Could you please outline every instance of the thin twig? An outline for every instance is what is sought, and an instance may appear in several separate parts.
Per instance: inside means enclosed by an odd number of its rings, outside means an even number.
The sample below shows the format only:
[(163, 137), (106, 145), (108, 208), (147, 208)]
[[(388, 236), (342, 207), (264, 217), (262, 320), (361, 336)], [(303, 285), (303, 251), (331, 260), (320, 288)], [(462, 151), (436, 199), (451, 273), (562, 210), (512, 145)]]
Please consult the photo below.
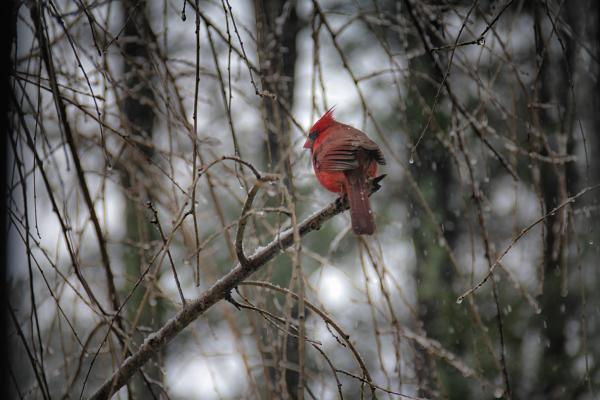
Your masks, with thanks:
[(600, 184), (599, 184), (585, 188), (575, 195), (567, 199), (544, 215), (534, 221), (529, 225), (521, 230), (521, 231), (517, 236), (512, 239), (510, 243), (491, 266), (484, 278), (471, 288), (458, 297), (456, 301), (459, 305), (464, 299), (464, 298), (472, 294), (483, 286), (493, 275), (495, 268), (499, 264), (502, 259), (512, 248), (519, 240), (538, 224), (568, 205), (575, 202), (576, 199), (593, 190), (600, 188)]
[(150, 222), (156, 225), (162, 240), (164, 248), (167, 254), (173, 275), (183, 306), (187, 305), (186, 304), (186, 300), (183, 293), (180, 282), (174, 262), (170, 251), (168, 245), (162, 226), (158, 217), (158, 213), (152, 202), (148, 201), (147, 205), (153, 213), (153, 220)]
[(243, 248), (243, 240), (245, 228), (247, 223), (247, 219), (250, 214), (250, 209), (260, 187), (265, 183), (275, 181), (279, 179), (278, 175), (266, 174), (261, 176), (256, 184), (252, 187), (247, 196), (247, 198), (242, 209), (240, 219), (238, 223), (238, 228), (236, 234), (235, 246), (237, 258), (242, 267), (250, 268), (252, 261), (245, 256)]

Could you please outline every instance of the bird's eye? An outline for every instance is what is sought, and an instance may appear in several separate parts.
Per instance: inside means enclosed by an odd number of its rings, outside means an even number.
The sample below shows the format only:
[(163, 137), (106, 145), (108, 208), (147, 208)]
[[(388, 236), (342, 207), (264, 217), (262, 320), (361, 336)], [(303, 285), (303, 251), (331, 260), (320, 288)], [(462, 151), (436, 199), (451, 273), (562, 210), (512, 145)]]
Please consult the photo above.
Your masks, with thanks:
[(309, 136), (308, 136), (311, 141), (315, 141), (317, 137), (318, 134), (317, 131), (313, 131), (309, 133)]

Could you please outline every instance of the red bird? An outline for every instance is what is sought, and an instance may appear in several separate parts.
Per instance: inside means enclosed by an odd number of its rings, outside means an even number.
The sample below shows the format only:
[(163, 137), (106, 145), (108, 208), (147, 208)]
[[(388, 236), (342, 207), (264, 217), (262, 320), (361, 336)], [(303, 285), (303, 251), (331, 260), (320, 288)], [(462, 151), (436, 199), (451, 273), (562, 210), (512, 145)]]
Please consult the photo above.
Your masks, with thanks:
[(378, 145), (366, 136), (363, 132), (348, 125), (337, 122), (333, 116), (333, 108), (331, 108), (312, 126), (304, 147), (311, 150), (313, 167), (316, 176), (321, 185), (329, 191), (347, 196), (349, 202), (353, 231), (359, 235), (365, 234), (370, 235), (374, 233), (375, 227), (374, 218), (370, 206), (367, 179), (376, 177), (378, 164), (385, 165), (385, 159)]

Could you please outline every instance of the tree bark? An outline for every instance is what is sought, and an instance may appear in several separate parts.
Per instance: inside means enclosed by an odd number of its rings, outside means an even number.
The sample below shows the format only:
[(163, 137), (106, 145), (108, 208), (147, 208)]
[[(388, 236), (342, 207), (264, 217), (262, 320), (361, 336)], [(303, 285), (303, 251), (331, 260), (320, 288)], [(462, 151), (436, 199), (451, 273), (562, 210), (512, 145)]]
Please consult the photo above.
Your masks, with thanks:
[[(127, 0), (122, 3), (124, 17), (126, 22), (123, 33), (123, 53), (125, 90), (122, 105), (125, 127), (128, 133), (139, 138), (136, 142), (141, 152), (128, 147), (122, 157), (123, 163), (116, 165), (121, 173), (121, 181), (126, 194), (126, 204), (124, 220), (126, 225), (126, 238), (133, 244), (150, 243), (157, 236), (144, 207), (148, 201), (152, 201), (152, 194), (148, 189), (148, 176), (144, 167), (147, 163), (146, 158), (152, 158), (151, 146), (155, 116), (155, 100), (151, 85), (153, 78), (151, 51), (147, 45), (152, 42), (145, 1)], [(127, 305), (128, 321), (136, 323), (135, 330), (140, 325), (152, 327), (156, 330), (160, 325), (160, 304), (151, 307), (144, 298), (144, 288), (139, 288), (134, 293)], [(160, 353), (155, 355), (157, 362), (147, 366), (145, 370), (146, 377), (139, 377), (133, 381), (132, 389), (135, 398), (156, 398), (158, 391), (154, 390), (146, 378), (161, 382), (163, 378), (159, 368), (160, 362)], [(123, 261), (128, 283), (134, 281), (142, 274), (147, 261), (143, 246), (126, 246), (123, 251)], [(140, 334), (133, 334), (133, 339), (140, 342), (143, 338)], [(129, 283), (124, 290), (128, 294), (133, 285)]]
[(300, 27), (300, 22), (296, 13), (296, 1), (285, 1), (254, 0), (260, 75), (262, 89), (274, 95), (276, 99), (268, 94), (263, 96), (263, 117), (267, 134), (265, 146), (267, 158), (268, 170), (284, 174), (286, 185), (293, 195), (292, 174), (290, 159), (290, 126), (286, 110), (292, 110), (293, 106), (294, 95), (296, 52), (296, 37)]

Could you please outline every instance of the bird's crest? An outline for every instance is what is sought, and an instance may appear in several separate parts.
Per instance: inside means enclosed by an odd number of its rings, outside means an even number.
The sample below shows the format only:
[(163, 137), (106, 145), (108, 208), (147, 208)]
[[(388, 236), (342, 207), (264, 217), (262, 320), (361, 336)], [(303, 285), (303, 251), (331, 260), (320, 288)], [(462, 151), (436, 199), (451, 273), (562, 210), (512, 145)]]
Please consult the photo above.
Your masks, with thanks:
[(309, 132), (315, 132), (319, 133), (321, 132), (335, 122), (335, 120), (333, 116), (333, 111), (334, 113), (335, 105), (325, 112), (325, 113), (318, 121), (314, 123)]

